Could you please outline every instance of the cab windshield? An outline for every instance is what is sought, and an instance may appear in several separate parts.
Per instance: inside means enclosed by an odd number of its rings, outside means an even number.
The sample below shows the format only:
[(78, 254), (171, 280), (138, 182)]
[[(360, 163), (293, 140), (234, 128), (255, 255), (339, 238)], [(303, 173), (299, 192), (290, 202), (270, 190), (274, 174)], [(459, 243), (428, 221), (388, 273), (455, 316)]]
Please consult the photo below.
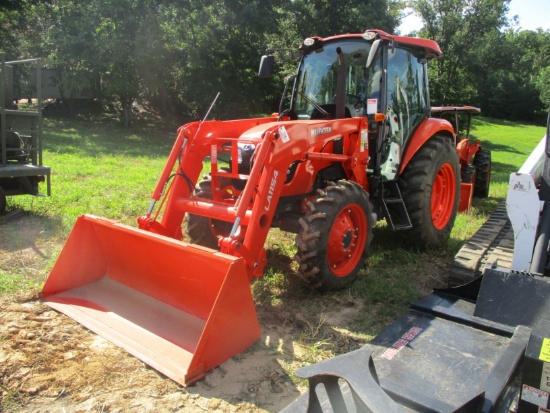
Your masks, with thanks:
[(379, 97), (380, 85), (380, 67), (379, 60), (367, 70), (366, 63), (371, 45), (363, 39), (347, 39), (328, 43), (304, 56), (301, 64), (296, 82), (296, 87), (293, 98), (293, 107), (299, 119), (311, 119), (325, 117), (327, 113), (334, 116), (335, 108), (338, 67), (338, 55), (336, 50), (339, 46), (343, 52), (346, 71), (346, 110), (346, 117), (366, 116), (366, 98)]

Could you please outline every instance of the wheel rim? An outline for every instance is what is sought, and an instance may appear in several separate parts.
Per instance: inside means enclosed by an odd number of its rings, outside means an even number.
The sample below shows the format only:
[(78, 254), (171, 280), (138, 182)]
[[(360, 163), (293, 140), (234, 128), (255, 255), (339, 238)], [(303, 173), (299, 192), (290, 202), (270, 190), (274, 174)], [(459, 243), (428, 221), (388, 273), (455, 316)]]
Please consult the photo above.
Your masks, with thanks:
[(327, 255), (329, 267), (335, 276), (342, 277), (349, 275), (357, 265), (362, 258), (363, 253), (367, 236), (367, 221), (363, 210), (359, 205), (353, 204), (347, 206), (339, 213), (335, 220), (329, 233)]
[(455, 200), (456, 192), (455, 171), (450, 163), (445, 163), (440, 168), (435, 178), (432, 190), (431, 201), (431, 211), (433, 224), (436, 229), (439, 230), (443, 229), (449, 221), (453, 212)]

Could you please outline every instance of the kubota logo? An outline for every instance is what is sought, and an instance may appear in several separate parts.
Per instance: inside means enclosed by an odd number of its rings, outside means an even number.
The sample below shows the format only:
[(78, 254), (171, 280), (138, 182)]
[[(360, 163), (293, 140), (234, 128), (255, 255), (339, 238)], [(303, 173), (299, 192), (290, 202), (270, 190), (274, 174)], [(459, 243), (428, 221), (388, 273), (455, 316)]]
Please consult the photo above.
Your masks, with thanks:
[(332, 128), (329, 126), (325, 127), (323, 127), (311, 130), (311, 135), (312, 137), (324, 134), (327, 134), (332, 132)]
[(264, 210), (269, 211), (271, 204), (272, 197), (273, 197), (278, 175), (280, 173), (276, 170), (274, 170), (273, 177), (272, 177), (268, 191), (267, 202), (267, 207), (266, 205)]

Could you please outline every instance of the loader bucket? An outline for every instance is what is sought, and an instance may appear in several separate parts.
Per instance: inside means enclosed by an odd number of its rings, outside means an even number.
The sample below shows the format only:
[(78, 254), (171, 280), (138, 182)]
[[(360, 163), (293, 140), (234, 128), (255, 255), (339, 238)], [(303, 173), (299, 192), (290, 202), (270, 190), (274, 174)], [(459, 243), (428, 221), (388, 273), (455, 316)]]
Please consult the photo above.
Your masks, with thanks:
[(43, 298), (47, 305), (67, 315), (96, 333), (111, 341), (180, 384), (187, 385), (203, 377), (206, 372), (246, 349), (260, 337), (260, 331), (245, 265), (242, 259), (197, 246), (188, 244), (90, 215), (84, 215), (78, 219), (62, 251), (43, 288)]

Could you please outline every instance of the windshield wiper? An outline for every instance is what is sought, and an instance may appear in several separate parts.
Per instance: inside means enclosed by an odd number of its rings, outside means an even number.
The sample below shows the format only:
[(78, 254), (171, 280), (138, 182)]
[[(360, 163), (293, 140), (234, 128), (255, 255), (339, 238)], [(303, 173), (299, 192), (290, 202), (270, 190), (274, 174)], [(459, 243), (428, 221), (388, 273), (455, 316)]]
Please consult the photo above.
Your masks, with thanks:
[(328, 112), (319, 105), (312, 99), (308, 97), (304, 91), (300, 91), (300, 95), (310, 104), (319, 112), (324, 116), (328, 116), (329, 114)]

